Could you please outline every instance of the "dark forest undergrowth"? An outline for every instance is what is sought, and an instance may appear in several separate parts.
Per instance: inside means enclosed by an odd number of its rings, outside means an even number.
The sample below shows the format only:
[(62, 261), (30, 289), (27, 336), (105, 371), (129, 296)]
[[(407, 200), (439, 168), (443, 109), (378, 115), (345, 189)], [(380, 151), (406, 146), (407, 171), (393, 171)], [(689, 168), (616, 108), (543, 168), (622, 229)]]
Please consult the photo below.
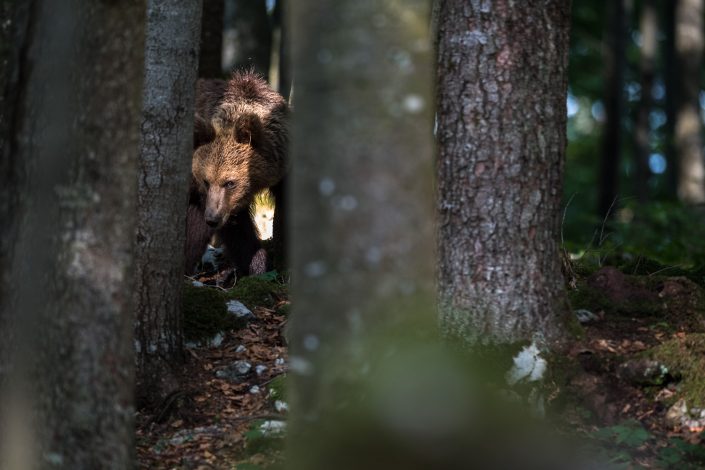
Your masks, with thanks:
[[(596, 257), (571, 262), (566, 273), (572, 308), (583, 323), (571, 336), (564, 354), (554, 356), (546, 384), (546, 414), (557, 430), (591, 453), (619, 468), (702, 468), (705, 464), (705, 301), (704, 275), (696, 269), (667, 268), (654, 261), (627, 256), (615, 257)], [(289, 311), (288, 284), (274, 275), (243, 279), (233, 289), (203, 286), (194, 290), (205, 292), (219, 305), (239, 299), (253, 314), (230, 325), (223, 334), (199, 331), (204, 341), (192, 338), (187, 347), (188, 360), (182, 371), (183, 386), (154, 413), (138, 415), (138, 454), (141, 468), (226, 469), (280, 468), (288, 408), (284, 384), (288, 364), (285, 331)], [(212, 303), (201, 298), (187, 308), (187, 323), (192, 328), (212, 317)], [(213, 283), (215, 278), (203, 276), (199, 280)]]

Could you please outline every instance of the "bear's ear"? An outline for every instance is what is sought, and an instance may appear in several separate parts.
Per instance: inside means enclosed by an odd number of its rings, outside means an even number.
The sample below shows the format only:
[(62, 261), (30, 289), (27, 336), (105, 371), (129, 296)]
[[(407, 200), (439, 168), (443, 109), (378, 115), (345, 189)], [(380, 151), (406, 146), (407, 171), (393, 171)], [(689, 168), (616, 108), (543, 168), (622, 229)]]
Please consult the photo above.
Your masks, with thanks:
[(215, 128), (208, 122), (202, 118), (198, 115), (195, 115), (194, 126), (194, 139), (193, 148), (195, 149), (201, 146), (213, 141), (216, 135)]
[(235, 121), (234, 132), (235, 140), (239, 143), (251, 145), (253, 147), (259, 147), (263, 140), (264, 129), (261, 120), (256, 114), (250, 113), (239, 115)]

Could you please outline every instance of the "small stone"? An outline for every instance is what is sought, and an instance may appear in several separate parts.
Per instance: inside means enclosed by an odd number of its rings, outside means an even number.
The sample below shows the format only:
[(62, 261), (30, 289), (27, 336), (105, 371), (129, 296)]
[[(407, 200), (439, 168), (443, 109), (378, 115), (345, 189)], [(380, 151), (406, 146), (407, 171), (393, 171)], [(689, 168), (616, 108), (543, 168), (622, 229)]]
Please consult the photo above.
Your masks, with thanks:
[(685, 399), (680, 399), (673, 405), (669, 409), (666, 414), (666, 420), (673, 425), (681, 425), (686, 417), (688, 412), (688, 408)]
[(274, 435), (283, 433), (286, 429), (286, 422), (284, 421), (273, 420), (269, 420), (264, 422), (260, 425), (260, 431), (265, 435)]
[(285, 402), (281, 400), (275, 400), (274, 406), (276, 411), (280, 413), (283, 413), (288, 411), (288, 404)]
[(205, 284), (199, 281), (192, 281), (193, 288), (194, 287), (204, 287)]
[(239, 360), (234, 362), (229, 366), (223, 369), (218, 370), (215, 374), (217, 378), (225, 379), (233, 381), (238, 381), (250, 373), (252, 367), (250, 363), (243, 360)]
[(259, 394), (260, 392), (260, 387), (256, 385), (254, 385), (249, 389), (249, 393), (252, 394)]
[(285, 365), (285, 360), (282, 358), (276, 358), (274, 363), (276, 367), (277, 366), (281, 366)]
[(617, 373), (618, 377), (626, 382), (639, 386), (662, 385), (666, 379), (669, 370), (663, 365), (657, 361), (645, 359), (629, 360), (621, 364), (618, 368)]
[(241, 302), (236, 300), (230, 300), (226, 304), (228, 312), (234, 315), (238, 318), (243, 319), (250, 320), (255, 318), (254, 314)]
[(599, 316), (589, 310), (585, 309), (579, 309), (574, 311), (576, 317), (580, 323), (589, 323), (597, 321), (600, 319)]
[(260, 365), (262, 364), (255, 366), (255, 372), (258, 376), (263, 374), (268, 368), (264, 365)]
[(224, 337), (222, 333), (217, 333), (215, 336), (210, 339), (208, 343), (210, 347), (215, 347), (215, 348), (219, 347), (222, 343), (224, 339)]
[(242, 353), (246, 351), (246, 349), (244, 345), (238, 345), (234, 352), (237, 353)]

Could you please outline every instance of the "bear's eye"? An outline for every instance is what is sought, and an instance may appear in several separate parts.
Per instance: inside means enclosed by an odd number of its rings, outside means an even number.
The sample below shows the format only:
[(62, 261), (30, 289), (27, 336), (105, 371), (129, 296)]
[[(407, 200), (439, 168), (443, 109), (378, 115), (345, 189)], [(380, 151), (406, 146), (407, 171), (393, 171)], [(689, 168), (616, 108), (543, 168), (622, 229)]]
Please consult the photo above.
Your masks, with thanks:
[(235, 187), (235, 182), (231, 181), (228, 181), (224, 183), (223, 187), (224, 187), (229, 190), (234, 189)]
[(207, 180), (203, 180), (203, 183), (206, 188), (209, 188), (210, 185), (208, 181)]

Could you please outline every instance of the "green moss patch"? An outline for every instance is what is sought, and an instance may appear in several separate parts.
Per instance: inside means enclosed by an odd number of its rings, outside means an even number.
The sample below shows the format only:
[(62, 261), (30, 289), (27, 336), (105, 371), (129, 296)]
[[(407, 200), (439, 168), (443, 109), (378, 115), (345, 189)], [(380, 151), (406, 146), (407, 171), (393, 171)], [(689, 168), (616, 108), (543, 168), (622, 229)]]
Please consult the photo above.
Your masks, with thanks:
[(235, 286), (226, 292), (227, 298), (237, 300), (246, 305), (250, 310), (257, 306), (261, 306), (269, 308), (273, 307), (278, 300), (284, 296), (285, 292), (284, 286), (275, 281), (267, 277), (248, 276), (238, 280)]
[(190, 284), (185, 284), (182, 291), (182, 305), (184, 332), (184, 339), (188, 341), (203, 342), (208, 340), (220, 332), (236, 328), (240, 326), (236, 317), (228, 312), (226, 306), (227, 299), (223, 292), (214, 288), (202, 287), (195, 287)]
[(680, 379), (680, 389), (679, 398), (684, 398), (689, 407), (705, 407), (705, 334), (701, 333), (689, 334), (684, 337), (670, 340), (652, 349), (650, 354), (655, 360), (664, 364), (669, 370), (670, 375)]

